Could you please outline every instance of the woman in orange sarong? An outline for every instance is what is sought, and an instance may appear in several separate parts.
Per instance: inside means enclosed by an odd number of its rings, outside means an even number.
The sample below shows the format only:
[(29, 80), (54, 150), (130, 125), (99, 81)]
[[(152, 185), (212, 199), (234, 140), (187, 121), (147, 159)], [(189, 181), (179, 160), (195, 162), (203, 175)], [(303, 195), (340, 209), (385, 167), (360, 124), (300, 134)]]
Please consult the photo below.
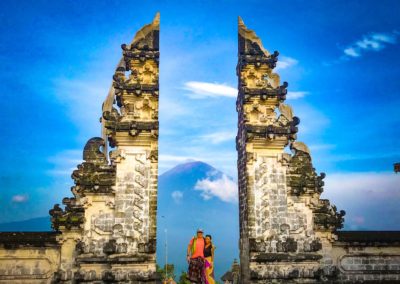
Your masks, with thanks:
[(205, 240), (204, 255), (205, 259), (209, 264), (210, 265), (206, 265), (205, 272), (206, 276), (207, 284), (215, 284), (214, 275), (214, 253), (215, 247), (212, 242), (212, 238), (211, 235), (206, 235)]

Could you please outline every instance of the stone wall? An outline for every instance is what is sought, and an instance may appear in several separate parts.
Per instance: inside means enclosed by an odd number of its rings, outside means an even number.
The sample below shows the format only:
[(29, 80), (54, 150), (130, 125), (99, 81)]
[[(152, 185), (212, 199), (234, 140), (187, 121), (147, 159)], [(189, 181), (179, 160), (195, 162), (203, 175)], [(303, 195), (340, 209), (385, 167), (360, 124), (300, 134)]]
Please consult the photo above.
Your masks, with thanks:
[(378, 232), (364, 231), (342, 231), (337, 233), (338, 239), (333, 243), (332, 256), (334, 263), (338, 269), (337, 274), (337, 280), (344, 282), (377, 282), (381, 283), (388, 282), (400, 282), (400, 232), (392, 231), (386, 232), (382, 231)]
[(57, 233), (0, 233), (0, 283), (51, 283), (54, 274), (58, 269), (60, 262), (60, 247), (56, 240)]

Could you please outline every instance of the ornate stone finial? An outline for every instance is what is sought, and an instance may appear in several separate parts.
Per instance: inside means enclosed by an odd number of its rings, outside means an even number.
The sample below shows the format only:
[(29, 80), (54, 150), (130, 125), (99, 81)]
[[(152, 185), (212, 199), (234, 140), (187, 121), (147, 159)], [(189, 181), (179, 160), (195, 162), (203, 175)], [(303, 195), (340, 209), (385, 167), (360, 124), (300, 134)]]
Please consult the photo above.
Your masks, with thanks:
[(153, 23), (157, 24), (159, 27), (160, 19), (160, 12), (157, 12), (153, 20)]
[(250, 52), (251, 53), (256, 53), (260, 55), (269, 56), (271, 56), (270, 55), (269, 51), (264, 48), (261, 41), (254, 31), (247, 28), (244, 23), (240, 16), (238, 18), (239, 46), (239, 51), (241, 54)]
[(98, 137), (94, 137), (89, 140), (86, 144), (84, 148), (83, 155), (83, 159), (87, 162), (95, 164), (103, 164), (107, 163), (107, 160), (104, 153), (99, 149), (105, 145), (105, 144), (104, 140), (102, 138)]
[(158, 51), (158, 36), (160, 20), (160, 13), (158, 12), (155, 16), (151, 24), (146, 25), (141, 29), (137, 32), (132, 42), (131, 43), (130, 48), (141, 48), (145, 46), (146, 44), (151, 49), (157, 49)]
[(279, 110), (282, 116), (283, 116), (289, 121), (293, 120), (293, 112), (292, 107), (283, 103), (282, 102), (279, 106)]
[(84, 162), (78, 165), (76, 170), (73, 171), (72, 176), (76, 185), (74, 188), (75, 193), (84, 194), (85, 192), (98, 193), (109, 193), (112, 191), (112, 187), (115, 183), (115, 167), (108, 164), (105, 154), (101, 151), (101, 147), (104, 147), (105, 143), (103, 139), (98, 137), (90, 138), (86, 144), (83, 151), (83, 156)]
[(297, 154), (298, 150), (299, 152), (303, 152), (311, 156), (310, 150), (306, 144), (302, 142), (297, 141), (295, 142), (291, 143), (291, 149), (295, 151)]

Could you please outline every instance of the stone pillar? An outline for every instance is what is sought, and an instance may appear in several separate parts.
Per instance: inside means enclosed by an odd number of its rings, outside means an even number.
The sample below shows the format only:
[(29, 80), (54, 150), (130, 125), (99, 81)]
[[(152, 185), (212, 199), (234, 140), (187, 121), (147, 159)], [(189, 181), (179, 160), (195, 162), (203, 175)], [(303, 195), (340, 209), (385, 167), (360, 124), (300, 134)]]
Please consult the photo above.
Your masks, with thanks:
[[(102, 122), (103, 132), (108, 141), (96, 137), (88, 141), (83, 152), (83, 163), (71, 174), (76, 184), (72, 189), (74, 198), (64, 198), (65, 209), (60, 208), (58, 204), (50, 211), (54, 228), (62, 233), (58, 238), (61, 246), (61, 262), (59, 271), (54, 275), (54, 282), (72, 283), (79, 282), (156, 283), (156, 221), (158, 165), (158, 125), (159, 67), (159, 13), (152, 22), (139, 30), (130, 45), (122, 44), (123, 56), (116, 69), (110, 93), (103, 106)], [(113, 148), (109, 156), (105, 152), (108, 146)]]
[(114, 220), (112, 236), (112, 241), (116, 251), (111, 251), (109, 258), (113, 260), (112, 273), (118, 281), (131, 280), (140, 281), (154, 276), (156, 268), (156, 220), (157, 198), (158, 160), (158, 132), (159, 124), (158, 119), (159, 85), (159, 15), (158, 13), (153, 22), (143, 27), (136, 35), (131, 44), (122, 46), (123, 54), (123, 60), (116, 70), (114, 77), (115, 98), (116, 104), (110, 112), (104, 112), (103, 117), (110, 145), (117, 148), (111, 152), (110, 157), (112, 164), (116, 166), (116, 176), (114, 210)]
[[(240, 224), (240, 245), (241, 279), (242, 283), (265, 283), (272, 280), (285, 282), (291, 279), (317, 281), (323, 273), (330, 274), (321, 271), (325, 254), (333, 242), (332, 232), (342, 224), (344, 212), (340, 214), (327, 201), (319, 199), (322, 189), (324, 175), (317, 176), (311, 162), (310, 152), (304, 143), (295, 141), (300, 120), (293, 115), (292, 108), (285, 103), (288, 83), (284, 82), (281, 86), (279, 75), (273, 72), (277, 62), (278, 52), (270, 53), (264, 48), (260, 40), (252, 30), (248, 29), (239, 17), (239, 58), (237, 68), (239, 94), (237, 99), (238, 125), (237, 141)], [(295, 155), (285, 152), (285, 147), (290, 146)]]

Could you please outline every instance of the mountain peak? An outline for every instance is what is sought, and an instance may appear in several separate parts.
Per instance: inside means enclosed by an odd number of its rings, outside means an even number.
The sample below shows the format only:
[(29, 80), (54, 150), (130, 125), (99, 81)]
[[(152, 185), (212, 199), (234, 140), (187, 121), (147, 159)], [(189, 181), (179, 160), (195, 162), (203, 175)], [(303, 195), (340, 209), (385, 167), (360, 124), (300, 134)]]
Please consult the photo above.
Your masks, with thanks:
[(215, 169), (215, 168), (208, 164), (204, 162), (200, 161), (192, 161), (181, 164), (179, 164), (161, 175), (166, 176), (180, 174), (190, 174), (194, 171), (199, 171), (207, 173), (208, 172), (210, 172), (219, 171)]

